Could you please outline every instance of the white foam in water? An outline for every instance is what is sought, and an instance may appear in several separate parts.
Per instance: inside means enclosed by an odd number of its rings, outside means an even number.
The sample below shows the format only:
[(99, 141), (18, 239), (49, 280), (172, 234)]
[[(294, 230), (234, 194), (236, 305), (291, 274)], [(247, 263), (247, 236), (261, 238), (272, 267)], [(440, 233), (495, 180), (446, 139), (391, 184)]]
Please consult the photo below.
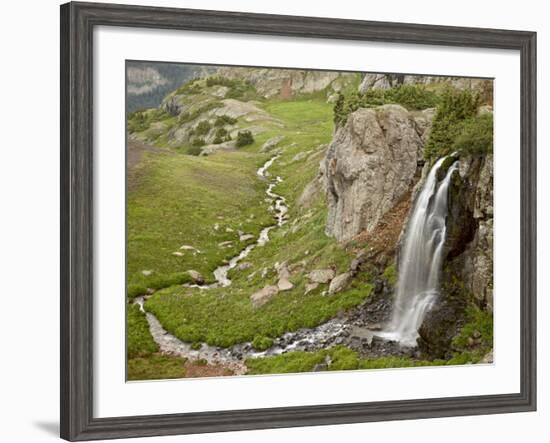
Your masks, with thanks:
[(418, 331), (426, 314), (432, 307), (436, 301), (439, 293), (439, 280), (441, 269), (443, 250), (446, 234), (446, 225), (448, 190), (451, 176), (458, 166), (458, 162), (454, 163), (449, 169), (441, 182), (437, 182), (437, 171), (446, 158), (442, 158), (433, 166), (415, 203), (413, 212), (406, 227), (404, 246), (398, 263), (399, 277), (395, 302), (390, 325), (385, 331), (376, 334), (384, 338), (400, 342), (404, 346), (416, 346)]

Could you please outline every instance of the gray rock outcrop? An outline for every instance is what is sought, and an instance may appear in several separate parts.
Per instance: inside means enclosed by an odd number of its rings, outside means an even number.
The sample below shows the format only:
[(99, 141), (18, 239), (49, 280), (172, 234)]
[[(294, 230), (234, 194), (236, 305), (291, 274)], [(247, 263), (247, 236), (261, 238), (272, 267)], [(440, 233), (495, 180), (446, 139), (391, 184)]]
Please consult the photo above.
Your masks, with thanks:
[(279, 143), (286, 137), (283, 135), (278, 135), (280, 136), (276, 136), (269, 139), (263, 144), (261, 150), (260, 148), (260, 152), (268, 152), (270, 151), (279, 145)]
[(278, 287), (273, 285), (268, 285), (251, 295), (250, 299), (254, 307), (258, 307), (262, 306), (268, 302), (272, 297), (276, 295), (279, 291)]
[(401, 85), (427, 85), (437, 83), (446, 83), (460, 90), (470, 89), (482, 92), (488, 88), (492, 88), (492, 81), (487, 79), (458, 77), (440, 76), (409, 75), (377, 73), (365, 73), (358, 88), (359, 93), (364, 93), (371, 89), (387, 89)]
[(323, 165), (323, 177), (327, 195), (329, 212), (326, 229), (327, 234), (334, 237), (339, 241), (347, 241), (362, 232), (372, 230), (384, 215), (388, 211), (410, 190), (417, 172), (417, 162), (422, 152), (423, 142), (413, 115), (400, 105), (385, 105), (376, 108), (368, 109), (361, 108), (350, 114), (345, 125), (338, 129), (328, 150)]
[(194, 283), (201, 285), (205, 283), (204, 277), (197, 271), (195, 270), (188, 270), (187, 273)]
[(320, 269), (318, 270), (314, 270), (308, 273), (306, 276), (309, 280), (312, 283), (325, 284), (334, 278), (335, 274), (334, 270), (330, 269)]
[(328, 294), (331, 295), (339, 292), (345, 289), (349, 284), (353, 278), (352, 272), (347, 272), (337, 276), (330, 282)]
[(269, 98), (279, 96), (283, 98), (288, 98), (300, 94), (306, 94), (321, 91), (326, 89), (328, 94), (340, 91), (347, 85), (354, 82), (357, 74), (351, 73), (346, 73), (322, 71), (308, 71), (288, 69), (248, 68), (223, 67), (218, 70), (217, 75), (232, 79), (245, 80), (254, 86), (257, 92), (265, 98)]

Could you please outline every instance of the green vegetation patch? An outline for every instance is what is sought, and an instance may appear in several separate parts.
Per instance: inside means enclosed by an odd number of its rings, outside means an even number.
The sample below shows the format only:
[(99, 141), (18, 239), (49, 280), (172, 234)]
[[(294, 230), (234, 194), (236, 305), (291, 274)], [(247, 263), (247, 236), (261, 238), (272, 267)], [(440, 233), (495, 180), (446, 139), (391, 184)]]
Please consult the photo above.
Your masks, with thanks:
[[(206, 280), (213, 281), (212, 271), (224, 261), (235, 255), (244, 246), (239, 242), (238, 229), (257, 236), (262, 227), (271, 223), (264, 197), (266, 184), (257, 178), (256, 170), (267, 157), (242, 152), (222, 153), (207, 158), (184, 155), (159, 155), (145, 152), (142, 161), (147, 163), (147, 173), (140, 177), (140, 181), (128, 195), (127, 208), (127, 246), (128, 254), (127, 273), (129, 296), (134, 296), (149, 288), (158, 288), (190, 282), (187, 270), (195, 270), (201, 273)], [(232, 242), (220, 248), (219, 243)]]
[(137, 133), (142, 132), (148, 130), (153, 123), (168, 120), (173, 116), (159, 108), (154, 108), (156, 109), (140, 110), (136, 111), (129, 114), (127, 118), (127, 125), (129, 133)]
[(277, 337), (289, 331), (294, 331), (302, 327), (314, 327), (330, 319), (339, 313), (359, 304), (370, 294), (371, 286), (366, 284), (359, 288), (352, 288), (333, 297), (324, 296), (318, 293), (303, 295), (304, 289), (302, 285), (294, 290), (281, 292), (261, 308), (255, 308), (249, 298), (251, 294), (248, 290), (232, 287), (211, 289), (198, 294), (191, 294), (189, 289), (176, 287), (168, 288), (158, 292), (146, 302), (146, 309), (154, 314), (169, 332), (186, 342), (205, 342), (211, 345), (225, 347), (240, 343), (256, 340), (256, 344), (261, 348), (267, 345), (265, 339)]
[(128, 360), (128, 380), (143, 380), (170, 379), (181, 378), (185, 377), (186, 372), (184, 367), (186, 360), (182, 358), (158, 354), (155, 354), (145, 358), (137, 357)]
[(163, 355), (158, 353), (159, 349), (150, 333), (148, 323), (144, 313), (139, 308), (139, 306), (133, 304), (127, 306), (127, 368), (128, 380), (142, 380), (176, 378), (181, 378), (185, 376), (185, 371), (184, 367), (185, 359), (177, 357)]
[(480, 359), (493, 348), (493, 317), (492, 313), (483, 310), (472, 304), (466, 310), (466, 323), (463, 327), (458, 335), (452, 340), (452, 348), (460, 353), (466, 352), (472, 354), (472, 358)]
[(224, 86), (229, 88), (228, 92), (226, 93), (225, 98), (238, 99), (242, 101), (247, 101), (259, 98), (254, 86), (248, 81), (240, 79), (231, 79), (221, 76), (211, 76), (206, 79), (206, 87), (219, 86)]
[[(359, 273), (346, 290), (331, 296), (322, 295), (329, 287), (324, 284), (305, 295), (306, 275), (310, 270), (332, 267), (337, 274), (347, 271), (354, 254), (325, 234), (327, 208), (320, 194), (306, 211), (295, 204), (305, 186), (317, 176), (319, 164), (333, 131), (332, 106), (323, 98), (311, 98), (288, 101), (273, 100), (261, 102), (260, 106), (284, 125), (275, 125), (270, 121), (262, 122), (266, 131), (257, 135), (252, 143), (232, 152), (219, 152), (208, 157), (174, 156), (166, 161), (148, 157), (153, 172), (129, 199), (129, 208), (134, 205), (135, 211), (130, 211), (129, 239), (136, 242), (129, 247), (129, 279), (145, 286), (155, 274), (145, 277), (139, 273), (144, 269), (172, 272), (193, 268), (209, 279), (214, 268), (240, 251), (244, 244), (238, 241), (237, 230), (258, 235), (260, 228), (276, 223), (268, 211), (265, 192), (268, 182), (257, 178), (256, 171), (270, 156), (259, 152), (263, 143), (271, 137), (284, 135), (280, 147), (285, 149), (269, 171), (270, 177), (281, 176), (283, 180), (273, 190), (286, 198), (289, 209), (289, 222), (269, 232), (270, 241), (263, 247), (257, 245), (243, 261), (251, 264), (246, 270), (230, 270), (231, 287), (202, 290), (173, 286), (158, 291), (145, 303), (145, 309), (153, 313), (170, 333), (187, 342), (194, 343), (204, 342), (223, 347), (251, 341), (257, 349), (266, 349), (275, 337), (302, 327), (314, 327), (359, 304), (369, 296), (372, 287), (369, 275)], [(294, 286), (291, 290), (280, 292), (261, 307), (253, 307), (250, 296), (268, 284), (277, 284), (276, 263), (287, 262), (293, 269), (290, 279)], [(201, 254), (183, 250), (183, 258), (170, 255), (183, 244), (195, 246)], [(232, 246), (220, 248), (217, 244), (232, 240)]]
[(245, 146), (250, 145), (254, 142), (254, 139), (252, 134), (251, 131), (245, 130), (243, 131), (239, 131), (237, 135), (236, 144), (237, 147), (241, 147)]
[(256, 336), (252, 342), (253, 347), (258, 351), (263, 351), (269, 348), (273, 345), (273, 339), (269, 337), (261, 336)]
[(474, 155), (489, 153), (493, 153), (493, 118), (492, 114), (488, 113), (465, 120), (461, 132), (455, 140), (453, 144), (453, 150), (459, 153), (464, 153)]
[(178, 123), (181, 124), (189, 122), (195, 120), (203, 114), (209, 111), (223, 106), (223, 103), (216, 101), (212, 101), (198, 107), (194, 110), (180, 113), (178, 117)]
[(341, 370), (374, 369), (431, 366), (444, 365), (448, 363), (441, 360), (432, 361), (420, 360), (404, 357), (397, 357), (361, 358), (357, 352), (342, 346), (336, 346), (331, 348), (314, 352), (297, 351), (269, 357), (247, 359), (245, 363), (248, 369), (248, 374), (264, 374), (287, 373), (309, 372), (313, 370), (328, 370), (332, 371)]
[(481, 101), (478, 93), (469, 90), (459, 91), (448, 87), (442, 95), (441, 100), (433, 120), (430, 135), (424, 149), (424, 156), (426, 160), (431, 161), (455, 151), (459, 153), (482, 154), (492, 151), (493, 141), (493, 119), (492, 114), (477, 115), (479, 105)]
[(395, 286), (397, 284), (398, 280), (398, 275), (395, 262), (394, 262), (389, 265), (388, 265), (384, 271), (383, 276), (391, 286)]
[(236, 123), (237, 123), (237, 119), (231, 117), (227, 115), (223, 115), (217, 117), (214, 123), (214, 126), (218, 127), (222, 127), (226, 125), (232, 125)]
[(131, 304), (127, 308), (127, 352), (128, 358), (131, 358), (147, 356), (159, 350), (157, 345), (150, 333), (148, 323), (144, 313), (140, 310), (138, 305)]
[(210, 123), (206, 120), (201, 120), (194, 129), (194, 134), (198, 136), (202, 136), (206, 135), (210, 131), (211, 127)]
[(440, 103), (440, 96), (432, 89), (427, 88), (423, 85), (401, 85), (388, 89), (369, 89), (363, 94), (354, 91), (347, 94), (339, 94), (338, 98), (334, 106), (334, 123), (339, 126), (344, 124), (347, 120), (348, 115), (360, 108), (369, 108), (387, 104), (399, 104), (410, 110), (420, 110), (434, 107)]

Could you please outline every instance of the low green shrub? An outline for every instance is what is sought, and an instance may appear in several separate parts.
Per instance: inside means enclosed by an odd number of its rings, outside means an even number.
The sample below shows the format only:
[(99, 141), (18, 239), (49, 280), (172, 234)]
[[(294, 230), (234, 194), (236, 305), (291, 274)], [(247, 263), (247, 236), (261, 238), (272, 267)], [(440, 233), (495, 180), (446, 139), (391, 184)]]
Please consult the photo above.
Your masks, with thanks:
[(191, 94), (196, 94), (200, 93), (202, 89), (200, 85), (200, 81), (196, 79), (193, 79), (184, 84), (176, 90), (174, 94), (176, 95)]
[(155, 122), (162, 121), (166, 120), (172, 117), (170, 114), (159, 108), (155, 109), (145, 110), (140, 110), (133, 112), (128, 115), (127, 122), (127, 128), (130, 133), (137, 133), (142, 132), (150, 128), (151, 124)]
[(355, 111), (360, 108), (369, 108), (386, 104), (399, 104), (410, 110), (419, 110), (434, 107), (439, 103), (440, 99), (436, 92), (428, 89), (422, 85), (401, 85), (388, 89), (370, 89), (363, 94), (354, 91), (348, 94), (339, 94), (333, 109), (333, 116), (335, 124), (338, 126), (344, 125), (350, 113)]
[(227, 115), (223, 115), (217, 117), (214, 123), (214, 126), (219, 127), (226, 125), (232, 125), (236, 123), (237, 121), (238, 120)]
[(455, 142), (461, 134), (464, 129), (466, 121), (476, 118), (477, 111), (480, 100), (478, 94), (469, 90), (458, 91), (448, 87), (442, 95), (441, 100), (433, 120), (430, 135), (424, 149), (424, 156), (426, 160), (430, 161), (453, 152)]
[(211, 127), (210, 123), (206, 120), (202, 120), (195, 126), (194, 130), (194, 134), (198, 136), (202, 136), (206, 135), (210, 131)]
[(453, 144), (453, 151), (474, 155), (489, 153), (493, 153), (493, 118), (492, 114), (483, 114), (464, 121), (461, 133), (458, 135)]
[(194, 145), (187, 148), (186, 153), (190, 155), (197, 156), (201, 155), (202, 151), (202, 146), (203, 145), (199, 146)]
[(250, 100), (258, 97), (253, 85), (248, 81), (240, 79), (231, 79), (221, 76), (211, 76), (206, 79), (206, 85), (209, 87), (218, 85), (228, 87), (229, 89), (224, 98), (230, 98), (244, 100)]
[(252, 134), (251, 131), (246, 130), (244, 131), (239, 131), (237, 135), (236, 146), (238, 147), (242, 147), (254, 143), (254, 139)]
[(233, 86), (239, 82), (239, 80), (231, 79), (222, 76), (216, 75), (212, 76), (211, 76), (206, 79), (206, 85), (209, 87), (219, 85), (228, 87), (232, 87)]
[(222, 127), (216, 130), (215, 135), (217, 137), (223, 138), (227, 136), (228, 135), (228, 131)]
[(182, 124), (192, 121), (196, 119), (204, 113), (209, 111), (223, 106), (222, 102), (214, 101), (215, 102), (210, 102), (200, 107), (194, 111), (190, 112), (184, 112), (179, 115), (178, 120), (179, 123)]
[(199, 137), (192, 139), (191, 145), (194, 147), (199, 147), (199, 148), (205, 145), (206, 143), (204, 139)]

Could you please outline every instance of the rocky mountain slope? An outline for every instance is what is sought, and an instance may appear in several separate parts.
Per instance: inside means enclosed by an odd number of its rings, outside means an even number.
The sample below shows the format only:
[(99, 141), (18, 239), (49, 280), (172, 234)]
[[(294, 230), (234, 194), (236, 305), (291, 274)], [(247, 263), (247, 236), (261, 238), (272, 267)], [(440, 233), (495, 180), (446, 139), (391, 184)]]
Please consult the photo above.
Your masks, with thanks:
[(246, 81), (253, 85), (260, 96), (268, 99), (278, 97), (286, 99), (304, 94), (309, 94), (323, 92), (327, 99), (333, 97), (331, 100), (335, 98), (334, 94), (342, 91), (351, 86), (352, 87), (356, 86), (359, 80), (359, 74), (353, 73), (346, 73), (323, 71), (307, 71), (295, 69), (276, 69), (260, 68), (256, 69), (244, 68), (231, 68), (221, 68), (217, 71), (217, 75), (230, 79), (237, 79)]

